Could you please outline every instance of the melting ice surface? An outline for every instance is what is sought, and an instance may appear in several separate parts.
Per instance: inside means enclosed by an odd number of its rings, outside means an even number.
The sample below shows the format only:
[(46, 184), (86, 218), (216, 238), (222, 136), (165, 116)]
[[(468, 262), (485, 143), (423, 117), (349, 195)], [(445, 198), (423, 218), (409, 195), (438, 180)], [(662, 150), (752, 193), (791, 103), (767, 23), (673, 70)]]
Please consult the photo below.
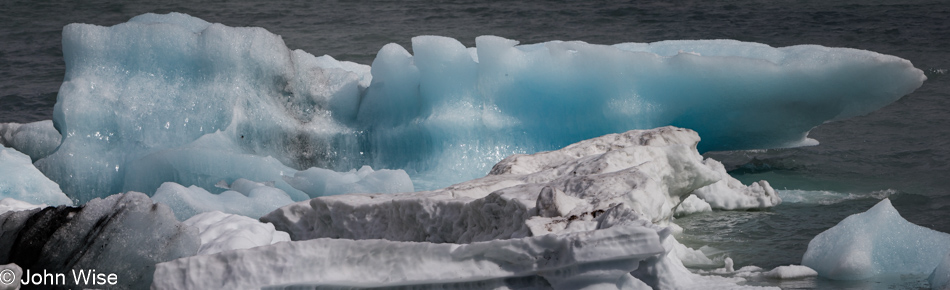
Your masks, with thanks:
[(371, 67), (288, 49), (280, 37), (260, 28), (234, 28), (175, 13), (165, 15), (145, 14), (111, 27), (72, 23), (63, 29), (63, 47), (67, 71), (54, 111), (54, 126), (64, 136), (57, 150), (34, 164), (79, 204), (94, 198), (132, 190), (153, 194), (164, 182), (198, 186), (214, 194), (222, 191), (213, 185), (243, 178), (257, 182), (272, 182), (296, 201), (319, 195), (291, 186), (284, 178), (313, 167), (345, 172), (368, 164), (377, 169), (402, 169), (412, 176), (415, 190), (433, 189), (484, 175), (492, 164), (511, 154), (555, 149), (584, 139), (634, 129), (674, 125), (695, 130), (704, 138), (699, 151), (798, 146), (816, 142), (807, 138), (808, 130), (824, 122), (865, 114), (890, 103), (919, 87), (926, 77), (907, 60), (867, 51), (806, 45), (779, 48), (728, 40), (676, 41), (606, 45), (556, 41), (526, 45), (491, 35), (476, 38), (476, 47), (467, 48), (454, 39), (432, 36), (413, 37), (411, 54), (395, 43), (382, 47)]

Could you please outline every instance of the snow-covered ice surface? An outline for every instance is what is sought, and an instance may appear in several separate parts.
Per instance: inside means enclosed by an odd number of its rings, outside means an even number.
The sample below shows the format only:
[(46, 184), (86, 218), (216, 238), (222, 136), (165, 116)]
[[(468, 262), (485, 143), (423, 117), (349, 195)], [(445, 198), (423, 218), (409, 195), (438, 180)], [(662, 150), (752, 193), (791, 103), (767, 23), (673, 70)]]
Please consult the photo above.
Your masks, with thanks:
[(0, 145), (0, 199), (12, 198), (17, 200), (34, 204), (63, 205), (71, 205), (74, 203), (60, 189), (59, 185), (49, 179), (33, 165), (29, 156), (11, 148)]
[(255, 182), (244, 179), (239, 179), (229, 185), (225, 184), (220, 185), (228, 190), (219, 194), (214, 194), (196, 186), (185, 187), (176, 183), (168, 182), (159, 187), (152, 199), (157, 202), (161, 202), (171, 207), (178, 219), (184, 221), (199, 213), (215, 211), (232, 214), (238, 214), (256, 219), (282, 206), (293, 203), (291, 199), (285, 192), (270, 185)]
[(663, 231), (641, 226), (618, 226), (602, 230), (516, 239), (496, 240), (467, 244), (412, 243), (381, 240), (365, 240), (319, 239), (282, 243), (245, 250), (224, 252), (208, 256), (196, 256), (159, 264), (156, 269), (153, 289), (251, 289), (270, 285), (307, 283), (354, 286), (423, 284), (441, 281), (458, 281), (487, 280), (507, 277), (542, 276), (554, 289), (581, 289), (586, 286), (616, 288), (637, 282), (629, 274), (641, 261), (664, 252), (660, 239)]
[[(694, 129), (704, 137), (700, 151), (813, 145), (806, 132), (824, 122), (869, 113), (918, 88), (926, 77), (907, 60), (868, 51), (807, 45), (774, 48), (761, 44), (727, 40), (673, 41), (604, 45), (556, 41), (527, 45), (494, 36), (478, 37), (474, 48), (467, 48), (454, 39), (425, 35), (411, 39), (413, 55), (395, 43), (382, 47), (371, 67), (288, 49), (280, 37), (261, 28), (229, 27), (177, 13), (163, 15), (145, 14), (111, 27), (72, 23), (62, 30), (66, 75), (54, 109), (53, 122), (63, 141), (50, 155), (37, 161), (35, 165), (78, 202), (131, 190), (151, 194), (165, 182), (199, 186), (215, 194), (214, 183), (242, 178), (259, 182), (272, 182), (296, 201), (312, 198), (282, 180), (312, 166), (345, 172), (368, 164), (377, 169), (405, 169), (413, 175), (417, 190), (430, 190), (483, 175), (492, 164), (511, 154), (549, 150), (605, 134), (672, 125)], [(712, 206), (748, 206), (745, 202)]]
[[(592, 219), (612, 207), (622, 203), (652, 223), (666, 225), (673, 215), (673, 208), (686, 196), (701, 188), (732, 177), (722, 175), (706, 166), (695, 148), (700, 138), (694, 131), (672, 127), (663, 127), (651, 130), (634, 130), (619, 134), (611, 134), (579, 142), (558, 150), (526, 155), (514, 155), (497, 163), (488, 176), (432, 191), (390, 194), (352, 194), (321, 197), (287, 206), (262, 217), (262, 221), (274, 223), (277, 228), (288, 233), (296, 240), (320, 238), (374, 239), (460, 243), (522, 237), (565, 231), (581, 231), (593, 229)], [(735, 190), (728, 188), (723, 192), (716, 192), (723, 198), (746, 199), (751, 194), (762, 194), (758, 199), (771, 199), (767, 191)], [(772, 207), (777, 201), (756, 208)]]
[(273, 244), (284, 241), (291, 241), (287, 233), (275, 230), (272, 224), (259, 222), (255, 219), (240, 215), (228, 214), (217, 211), (212, 211), (195, 215), (182, 223), (197, 228), (201, 242), (197, 255), (203, 255), (238, 249), (244, 249)]
[(934, 270), (928, 278), (928, 281), (931, 285), (932, 289), (939, 290), (945, 290), (950, 289), (950, 253), (948, 253)]
[(926, 277), (950, 254), (950, 234), (939, 232), (913, 224), (903, 219), (887, 198), (865, 212), (852, 215), (846, 218), (833, 227), (823, 232), (810, 241), (807, 250), (802, 259), (802, 265), (812, 268), (822, 277), (839, 280), (858, 280), (881, 276), (915, 275)]
[[(73, 270), (95, 269), (97, 273), (115, 273), (119, 278), (118, 287), (128, 289), (143, 289), (150, 286), (156, 263), (192, 256), (198, 251), (200, 243), (198, 231), (177, 221), (169, 208), (162, 204), (156, 204), (144, 194), (132, 192), (93, 200), (80, 207), (53, 207), (0, 214), (0, 264), (15, 263), (24, 269), (37, 273), (49, 272), (56, 273), (69, 273)], [(98, 287), (88, 284), (84, 287)]]
[[(225, 287), (250, 288), (276, 284), (376, 287), (402, 285), (450, 285), (461, 287), (525, 283), (536, 287), (534, 276), (541, 276), (555, 288), (572, 289), (587, 285), (627, 289), (648, 288), (702, 289), (708, 287), (739, 287), (740, 278), (698, 276), (688, 271), (679, 257), (688, 257), (691, 264), (714, 263), (700, 252), (683, 247), (671, 236), (672, 228), (657, 225), (669, 225), (675, 207), (683, 196), (727, 178), (705, 164), (695, 148), (700, 139), (694, 131), (672, 127), (663, 127), (651, 130), (635, 130), (582, 141), (559, 150), (527, 155), (514, 155), (496, 164), (488, 176), (434, 191), (388, 194), (348, 194), (320, 197), (286, 206), (262, 217), (261, 221), (274, 223), (278, 230), (287, 231), (295, 242), (219, 254), (209, 257), (195, 257), (162, 264), (157, 274), (170, 282), (159, 287), (173, 288), (200, 282), (201, 287)], [(582, 262), (555, 256), (577, 251), (546, 243), (551, 254), (511, 254), (509, 249), (522, 249), (547, 238), (559, 241), (577, 239), (577, 243), (600, 243), (594, 237), (620, 234), (629, 230), (650, 233), (649, 240), (659, 248), (654, 253), (638, 256), (635, 261), (623, 257), (624, 251), (606, 246), (588, 250), (606, 252), (584, 256), (603, 260)], [(317, 263), (308, 264), (306, 273), (335, 273), (296, 277), (296, 272), (252, 273), (251, 268), (206, 276), (222, 266), (233, 269), (273, 263), (274, 251), (286, 256), (310, 255), (311, 251), (332, 252), (337, 247), (350, 258), (336, 263), (340, 269), (322, 269), (328, 265)], [(472, 261), (438, 256), (443, 246), (460, 251), (477, 245), (487, 251), (474, 256), (490, 259), (477, 269), (466, 270)], [(539, 259), (559, 261), (557, 268), (574, 270), (545, 270), (540, 265), (494, 273), (493, 256), (530, 264)], [(416, 265), (404, 265), (407, 254), (424, 267), (436, 258), (439, 270), (423, 270)], [(727, 189), (720, 197), (746, 198), (749, 191)], [(368, 263), (388, 266), (371, 268), (384, 278), (374, 278), (362, 273)], [(588, 264), (608, 268), (597, 270), (598, 275), (588, 276)], [(349, 249), (358, 245), (360, 251), (374, 252), (373, 258)], [(550, 271), (571, 277), (551, 278)], [(641, 245), (645, 242), (626, 241), (618, 244)], [(284, 252), (300, 251), (308, 254), (289, 254)], [(394, 252), (408, 253), (404, 255), (388, 255)]]

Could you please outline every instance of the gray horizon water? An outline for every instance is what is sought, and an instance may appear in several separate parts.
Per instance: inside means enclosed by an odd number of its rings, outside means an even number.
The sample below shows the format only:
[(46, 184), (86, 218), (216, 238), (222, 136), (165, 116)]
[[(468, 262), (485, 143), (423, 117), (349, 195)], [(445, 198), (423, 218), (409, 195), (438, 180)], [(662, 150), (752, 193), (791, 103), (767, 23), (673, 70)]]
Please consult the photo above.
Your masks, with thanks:
[[(765, 268), (799, 263), (809, 240), (848, 215), (868, 210), (886, 192), (902, 215), (913, 223), (950, 233), (950, 110), (950, 5), (945, 1), (764, 1), (739, 0), (710, 3), (705, 1), (580, 3), (565, 1), (524, 2), (406, 1), (329, 1), (318, 4), (305, 1), (274, 1), (252, 0), (151, 3), (108, 0), (74, 1), (7, 1), (0, 3), (0, 122), (29, 122), (49, 119), (65, 71), (60, 43), (62, 26), (76, 22), (108, 26), (121, 23), (138, 14), (180, 12), (225, 25), (262, 27), (283, 37), (289, 48), (370, 65), (380, 47), (393, 41), (411, 50), (410, 39), (421, 34), (453, 37), (469, 47), (479, 35), (499, 35), (525, 44), (556, 40), (579, 40), (599, 44), (657, 41), (675, 39), (733, 39), (763, 43), (776, 47), (805, 44), (864, 49), (906, 58), (929, 77), (920, 89), (875, 113), (819, 126), (808, 135), (822, 143), (816, 147), (708, 153), (704, 155), (721, 161), (744, 183), (766, 179), (777, 189), (823, 190), (851, 194), (856, 197), (831, 204), (785, 203), (771, 210), (748, 212), (716, 212), (685, 217), (676, 221), (687, 230), (679, 239), (690, 247), (709, 245), (726, 251), (738, 266), (755, 265)], [(791, 288), (878, 288), (878, 284), (844, 284), (814, 278), (809, 282), (782, 284), (768, 280), (760, 283)], [(912, 287), (919, 282), (910, 281), (900, 287)]]

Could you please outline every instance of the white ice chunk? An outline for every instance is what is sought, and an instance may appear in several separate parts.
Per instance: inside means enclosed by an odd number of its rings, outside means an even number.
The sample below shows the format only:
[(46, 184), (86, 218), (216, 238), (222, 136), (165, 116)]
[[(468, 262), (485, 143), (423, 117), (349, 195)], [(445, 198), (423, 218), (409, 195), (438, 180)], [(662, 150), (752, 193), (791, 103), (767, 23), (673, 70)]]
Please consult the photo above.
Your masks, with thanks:
[(269, 185), (244, 179), (238, 179), (228, 187), (231, 189), (216, 195), (196, 186), (185, 187), (179, 184), (170, 182), (164, 183), (156, 192), (152, 199), (157, 202), (165, 203), (172, 209), (179, 220), (187, 220), (199, 213), (217, 211), (250, 217), (255, 219), (280, 207), (294, 202), (286, 193), (279, 189)]
[(562, 231), (585, 231), (596, 225), (595, 217), (622, 203), (650, 223), (666, 224), (672, 216), (672, 210), (682, 197), (698, 188), (718, 181), (719, 175), (705, 166), (694, 145), (700, 140), (694, 131), (670, 127), (649, 130), (635, 130), (620, 134), (611, 134), (577, 143), (560, 150), (527, 155), (514, 155), (496, 164), (490, 175), (435, 191), (389, 194), (357, 194), (329, 196), (312, 199), (308, 204), (298, 203), (280, 209), (262, 217), (263, 221), (274, 223), (277, 228), (288, 232), (295, 240), (320, 238), (381, 239), (405, 241), (455, 242), (459, 243), (508, 238), (519, 238), (530, 234), (555, 233)]
[(839, 280), (859, 280), (881, 275), (901, 275), (905, 274), (925, 276), (930, 274), (950, 252), (950, 234), (939, 232), (913, 224), (903, 219), (888, 199), (884, 199), (866, 212), (852, 215), (846, 218), (833, 227), (821, 233), (811, 240), (802, 260), (802, 265), (812, 268), (822, 277)]
[[(673, 252), (683, 265), (689, 267), (706, 267), (720, 265), (720, 263), (712, 260), (705, 253), (700, 250), (696, 250), (688, 247), (676, 241), (674, 244)], [(732, 260), (727, 257), (727, 259), (731, 264)]]
[(72, 205), (73, 203), (60, 189), (59, 185), (49, 179), (33, 165), (30, 157), (11, 148), (0, 146), (0, 199), (11, 198), (21, 201), (33, 204), (62, 205)]
[(190, 257), (156, 265), (153, 289), (253, 289), (275, 285), (324, 285), (376, 287), (467, 281), (493, 280), (499, 278), (540, 276), (554, 289), (616, 289), (626, 286), (638, 285), (628, 273), (637, 267), (641, 261), (664, 252), (658, 232), (654, 228), (635, 226), (619, 226), (596, 231), (505, 240), (496, 240), (467, 244), (400, 242), (381, 240), (360, 240), (320, 239), (281, 243), (249, 249), (224, 252), (210, 255)]
[(689, 215), (696, 213), (711, 212), (712, 208), (710, 204), (696, 196), (695, 194), (691, 194), (680, 203), (676, 208), (674, 213), (677, 217)]
[(797, 279), (801, 278), (817, 276), (818, 274), (816, 271), (806, 266), (798, 265), (790, 265), (786, 266), (780, 266), (761, 274), (765, 277), (776, 279)]
[(239, 215), (227, 214), (217, 211), (198, 214), (183, 222), (183, 224), (196, 227), (198, 231), (201, 242), (197, 255), (203, 255), (238, 249), (244, 249), (273, 244), (284, 241), (290, 241), (289, 235), (285, 232), (277, 231), (272, 224), (259, 222), (258, 220)]
[(728, 174), (723, 164), (708, 157), (704, 162), (709, 168), (719, 173), (722, 179), (716, 183), (696, 190), (693, 194), (708, 203), (713, 209), (730, 210), (756, 209), (773, 207), (781, 203), (782, 200), (768, 182), (763, 180), (753, 183), (748, 186), (743, 185), (742, 183)]
[(30, 156), (32, 160), (37, 160), (49, 155), (58, 147), (62, 138), (59, 132), (55, 129), (51, 120), (46, 120), (26, 124), (12, 123), (0, 123), (0, 146), (10, 147)]
[(19, 211), (39, 208), (43, 208), (47, 206), (46, 204), (33, 204), (11, 198), (4, 198), (0, 200), (0, 214), (10, 211)]

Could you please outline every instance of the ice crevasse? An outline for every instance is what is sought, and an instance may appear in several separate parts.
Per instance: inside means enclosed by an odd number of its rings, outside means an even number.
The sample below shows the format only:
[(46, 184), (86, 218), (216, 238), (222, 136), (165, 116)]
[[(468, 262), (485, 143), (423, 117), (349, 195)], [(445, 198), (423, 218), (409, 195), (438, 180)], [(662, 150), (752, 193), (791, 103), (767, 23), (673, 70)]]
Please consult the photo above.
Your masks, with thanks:
[[(806, 132), (824, 122), (865, 114), (892, 102), (919, 87), (926, 77), (907, 60), (862, 50), (804, 45), (780, 48), (729, 40), (672, 41), (605, 45), (558, 41), (524, 45), (501, 37), (481, 36), (470, 49), (450, 37), (422, 36), (412, 38), (412, 55), (396, 43), (382, 47), (371, 67), (288, 49), (280, 37), (261, 28), (229, 27), (178, 13), (141, 15), (111, 27), (72, 23), (63, 29), (63, 46), (67, 72), (54, 109), (53, 125), (63, 136), (58, 147), (34, 165), (61, 186), (63, 192), (78, 203), (120, 192), (137, 191), (152, 195), (165, 181), (197, 186), (213, 194), (225, 191), (213, 185), (243, 178), (257, 182), (271, 182), (297, 202), (326, 194), (302, 190), (285, 179), (314, 167), (344, 172), (368, 165), (376, 169), (404, 170), (412, 179), (412, 188), (402, 187), (393, 191), (431, 190), (484, 175), (497, 161), (512, 154), (551, 150), (600, 135), (671, 125), (693, 129), (703, 137), (699, 151), (783, 147), (813, 144)], [(743, 203), (718, 205), (741, 208)]]

